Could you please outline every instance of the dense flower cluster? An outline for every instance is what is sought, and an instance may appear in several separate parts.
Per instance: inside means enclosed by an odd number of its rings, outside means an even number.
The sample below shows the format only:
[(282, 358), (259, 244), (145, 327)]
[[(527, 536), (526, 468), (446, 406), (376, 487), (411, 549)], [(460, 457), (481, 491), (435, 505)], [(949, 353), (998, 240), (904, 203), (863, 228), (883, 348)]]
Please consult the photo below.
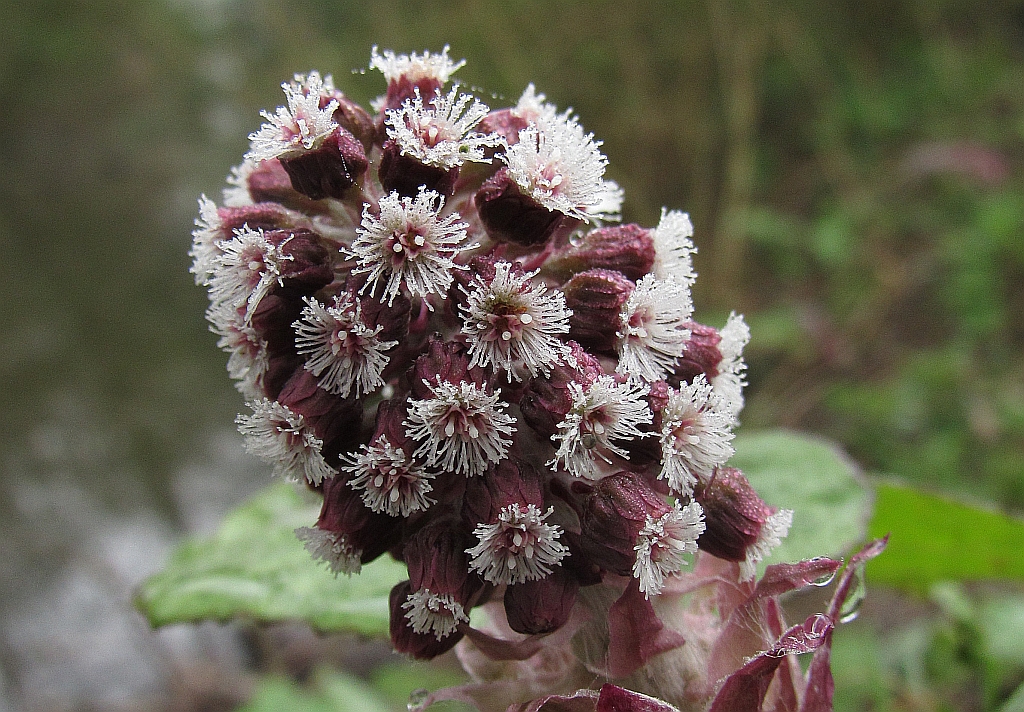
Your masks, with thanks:
[[(792, 513), (767, 506), (729, 462), (733, 429), (743, 404), (745, 323), (734, 314), (720, 331), (692, 320), (692, 226), (686, 213), (666, 210), (655, 227), (616, 223), (624, 193), (604, 175), (608, 159), (570, 111), (560, 112), (530, 85), (514, 107), (493, 110), (449, 80), (459, 67), (447, 54), (399, 55), (374, 49), (371, 64), (388, 81), (371, 114), (335, 88), (331, 77), (311, 72), (283, 85), (286, 101), (251, 138), (251, 149), (231, 175), (220, 206), (203, 196), (191, 254), (196, 281), (209, 289), (208, 319), (229, 357), (228, 369), (252, 412), (237, 419), (249, 450), (323, 495), (319, 521), (297, 531), (311, 553), (335, 572), (349, 574), (386, 552), (407, 565), (409, 577), (391, 593), (391, 638), (397, 651), (431, 659), (456, 645), (471, 671), (475, 655), (556, 670), (547, 689), (520, 688), (512, 696), (589, 686), (595, 675), (623, 680), (653, 659), (686, 643), (685, 663), (678, 663), (675, 704), (705, 705), (721, 679), (751, 656), (798, 637), (809, 651), (831, 623), (787, 633), (780, 617), (763, 619), (762, 638), (728, 650), (731, 667), (721, 665), (720, 637), (731, 630), (727, 612), (741, 608), (760, 617), (785, 585), (764, 590), (754, 579), (758, 565), (788, 531)], [(730, 587), (685, 615), (667, 604), (710, 584)], [(492, 610), (493, 631), (472, 628), (468, 613), (480, 605)], [(810, 566), (816, 575), (837, 565), (828, 560)], [(577, 665), (591, 677), (574, 686)], [(802, 569), (784, 580), (805, 585)]]

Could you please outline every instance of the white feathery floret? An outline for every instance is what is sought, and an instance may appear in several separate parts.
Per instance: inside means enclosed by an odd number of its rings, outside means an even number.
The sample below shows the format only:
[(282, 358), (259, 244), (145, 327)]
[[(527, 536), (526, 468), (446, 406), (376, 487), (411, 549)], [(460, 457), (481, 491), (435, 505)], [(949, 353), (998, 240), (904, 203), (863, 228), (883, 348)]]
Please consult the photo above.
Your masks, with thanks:
[(426, 510), (435, 501), (427, 496), (432, 490), (431, 481), (436, 475), (413, 460), (402, 448), (396, 447), (383, 434), (371, 445), (364, 445), (358, 453), (344, 457), (341, 469), (353, 476), (348, 483), (354, 490), (362, 490), (362, 501), (374, 512), (387, 514), (394, 517), (407, 517), (414, 512)]
[(572, 312), (566, 308), (564, 295), (558, 289), (549, 293), (545, 287), (532, 281), (537, 271), (517, 274), (513, 265), (505, 260), (494, 264), (495, 276), (488, 281), (478, 274), (466, 292), (466, 303), (460, 306), (464, 319), (462, 332), (467, 338), (471, 360), (469, 367), (492, 365), (494, 369), (501, 369), (517, 380), (523, 380), (516, 366), (522, 365), (532, 376), (549, 373), (551, 366), (569, 358), (570, 349), (558, 336), (569, 333), (569, 318)]
[(335, 472), (326, 462), (321, 452), (323, 443), (306, 424), (304, 417), (279, 402), (263, 398), (253, 401), (248, 404), (253, 411), (252, 415), (239, 415), (236, 419), (239, 431), (244, 436), (246, 451), (273, 465), (275, 474), (290, 479), (303, 479), (315, 485), (334, 476)]
[(278, 108), (275, 114), (264, 111), (260, 113), (267, 121), (259, 130), (249, 135), (251, 145), (246, 157), (256, 162), (276, 158), (287, 158), (296, 156), (319, 147), (327, 137), (336, 132), (339, 127), (332, 116), (340, 104), (334, 99), (322, 110), (319, 105), (323, 85), (319, 74), (311, 73), (302, 84), (295, 82), (282, 84), (288, 106)]
[(713, 387), (721, 396), (727, 409), (736, 421), (744, 405), (743, 389), (746, 385), (746, 364), (742, 355), (743, 350), (750, 339), (750, 331), (742, 316), (733, 312), (720, 332), (721, 340), (718, 346), (722, 359), (718, 368), (718, 374), (712, 380)]
[(662, 448), (662, 469), (658, 477), (666, 480), (672, 490), (682, 495), (691, 495), (698, 480), (708, 481), (716, 467), (723, 465), (735, 453), (731, 443), (734, 436), (732, 430), (733, 420), (722, 399), (709, 384), (704, 374), (700, 374), (690, 384), (670, 393), (667, 405), (662, 412), (661, 444)]
[(455, 62), (447, 55), (451, 47), (447, 44), (439, 54), (426, 51), (421, 55), (414, 53), (407, 55), (397, 55), (391, 50), (385, 50), (380, 54), (376, 45), (371, 50), (370, 68), (380, 71), (389, 83), (397, 81), (403, 77), (412, 83), (431, 78), (442, 84), (447, 83), (454, 72), (465, 65), (465, 59)]
[(386, 111), (385, 125), (388, 137), (394, 140), (403, 155), (408, 155), (425, 165), (446, 169), (451, 169), (467, 161), (480, 162), (490, 161), (485, 149), (502, 145), (503, 139), (498, 134), (483, 134), (473, 130), (488, 113), (490, 108), (470, 95), (458, 93), (458, 86), (454, 86), (447, 95), (439, 92), (425, 104), (417, 90), (415, 96), (405, 101), (401, 107)]
[(292, 324), (296, 334), (296, 351), (307, 356), (304, 368), (319, 378), (318, 385), (330, 393), (347, 398), (350, 394), (357, 398), (372, 392), (384, 382), (380, 376), (390, 359), (385, 352), (397, 345), (398, 341), (387, 341), (377, 338), (383, 326), (369, 327), (364, 323), (359, 302), (351, 293), (345, 292), (334, 297), (332, 304), (328, 307), (311, 297), (304, 298), (305, 305), (298, 320)]
[(500, 392), (491, 393), (472, 382), (464, 381), (457, 384), (442, 381), (432, 388), (434, 398), (409, 400), (408, 417), (404, 422), (408, 436), (420, 444), (412, 455), (424, 458), (427, 466), (470, 476), (481, 475), (490, 466), (505, 458), (512, 443), (510, 436), (514, 431), (515, 419), (505, 412), (509, 405), (500, 399)]
[(217, 243), (223, 239), (223, 227), (216, 204), (204, 194), (199, 197), (199, 215), (194, 222), (196, 228), (192, 231), (193, 241), (189, 254), (193, 261), (189, 271), (195, 275), (195, 281), (197, 285), (209, 286), (211, 278), (216, 268), (217, 260), (222, 253)]
[(452, 270), (466, 268), (455, 263), (454, 258), (462, 251), (474, 249), (479, 245), (467, 240), (467, 224), (461, 222), (457, 211), (441, 216), (445, 201), (439, 193), (421, 188), (415, 198), (404, 197), (395, 192), (380, 198), (378, 215), (373, 214), (368, 205), (364, 205), (361, 224), (356, 231), (356, 237), (346, 252), (358, 262), (352, 274), (369, 274), (362, 291), (374, 294), (381, 288), (381, 301), (387, 300), (389, 307), (403, 286), (413, 296), (426, 297), (432, 294), (444, 297), (453, 282)]
[(684, 326), (692, 315), (692, 302), (688, 285), (659, 279), (648, 273), (637, 284), (620, 311), (617, 348), (619, 357), (616, 373), (651, 382), (666, 378), (677, 365), (677, 360), (683, 353), (691, 332)]
[(692, 502), (683, 507), (677, 501), (672, 509), (657, 519), (648, 515), (645, 525), (641, 530), (635, 548), (636, 556), (633, 568), (633, 577), (638, 579), (640, 591), (649, 599), (651, 595), (657, 595), (663, 589), (666, 577), (679, 572), (686, 562), (684, 555), (697, 553), (697, 540), (706, 528), (703, 510), (698, 502)]
[(469, 623), (469, 618), (462, 605), (450, 594), (437, 594), (425, 588), (409, 594), (402, 607), (406, 612), (405, 616), (415, 633), (426, 634), (432, 633), (438, 641), (456, 632), (460, 623)]
[(605, 462), (611, 463), (605, 450), (628, 460), (628, 453), (619, 443), (646, 436), (637, 426), (651, 423), (653, 417), (645, 398), (650, 390), (648, 385), (634, 381), (618, 384), (613, 377), (604, 374), (587, 387), (575, 381), (568, 384), (573, 404), (559, 426), (559, 432), (551, 437), (558, 445), (554, 458), (546, 464), (552, 467), (561, 466), (573, 477), (595, 480), (602, 478), (597, 462), (599, 458)]
[(236, 308), (245, 308), (245, 320), (249, 321), (260, 302), (281, 279), (283, 262), (293, 261), (293, 257), (282, 251), (291, 238), (287, 238), (279, 244), (275, 244), (267, 239), (262, 229), (253, 230), (245, 226), (234, 231), (234, 238), (216, 243), (220, 252), (214, 261), (215, 266), (209, 281), (209, 293), (211, 302), (228, 304)]
[(248, 185), (249, 178), (257, 166), (251, 158), (244, 158), (241, 164), (232, 167), (226, 179), (227, 186), (222, 191), (222, 197), (224, 205), (230, 207), (240, 207), (254, 204)]
[(245, 320), (244, 311), (225, 304), (212, 304), (207, 311), (206, 315), (211, 331), (221, 337), (216, 345), (229, 354), (227, 369), (230, 377), (236, 381), (236, 388), (248, 401), (263, 396), (262, 382), (269, 365), (269, 355), (267, 351), (267, 344)]
[(756, 573), (758, 563), (766, 559), (774, 548), (780, 545), (782, 541), (787, 535), (792, 524), (793, 516), (793, 510), (780, 509), (768, 517), (763, 524), (757, 540), (747, 548), (745, 560), (740, 563), (740, 581), (747, 581), (753, 579)]
[(343, 573), (347, 575), (357, 574), (361, 571), (360, 551), (353, 548), (344, 534), (326, 531), (316, 527), (302, 527), (296, 529), (295, 533), (313, 559), (325, 563), (330, 571), (336, 575)]
[(544, 117), (536, 124), (532, 124), (520, 131), (517, 143), (501, 154), (501, 159), (508, 167), (509, 175), (522, 192), (546, 208), (588, 222), (597, 219), (610, 219), (621, 209), (621, 188), (603, 178), (608, 159), (598, 150), (601, 142), (594, 139), (593, 134), (586, 134), (577, 121), (565, 115), (558, 115), (553, 118)]
[(496, 522), (479, 524), (474, 531), (479, 540), (477, 545), (465, 551), (471, 556), (470, 569), (478, 571), (485, 580), (496, 585), (505, 584), (514, 584), (541, 579), (550, 574), (554, 565), (558, 565), (569, 552), (568, 548), (558, 540), (561, 534), (560, 527), (545, 523), (545, 519), (554, 511), (552, 507), (542, 514), (541, 509), (533, 504), (522, 506), (518, 503), (512, 503), (502, 508)]
[(651, 272), (660, 279), (676, 281), (690, 286), (696, 279), (692, 256), (698, 251), (691, 239), (694, 233), (693, 225), (687, 213), (675, 210), (670, 211), (663, 208), (658, 226), (652, 232), (655, 249), (655, 261)]

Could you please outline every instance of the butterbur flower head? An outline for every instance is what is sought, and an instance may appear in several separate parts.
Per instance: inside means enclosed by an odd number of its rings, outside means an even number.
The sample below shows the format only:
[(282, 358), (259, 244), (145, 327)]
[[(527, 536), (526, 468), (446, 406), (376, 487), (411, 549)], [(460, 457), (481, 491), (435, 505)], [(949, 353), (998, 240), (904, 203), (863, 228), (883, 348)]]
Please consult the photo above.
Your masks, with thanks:
[(363, 446), (361, 450), (347, 459), (340, 469), (352, 476), (348, 483), (355, 489), (361, 490), (364, 503), (375, 512), (384, 512), (393, 517), (407, 517), (414, 512), (427, 509), (435, 501), (428, 497), (433, 488), (431, 482), (436, 475), (411, 458), (411, 448), (396, 447), (385, 436), (380, 436), (372, 444)]
[(522, 506), (516, 502), (502, 508), (495, 522), (480, 524), (473, 532), (480, 542), (466, 551), (471, 557), (470, 568), (479, 572), (484, 579), (493, 584), (514, 584), (544, 578), (568, 553), (568, 549), (558, 540), (561, 533), (560, 527), (545, 522), (552, 512), (551, 508), (544, 512), (534, 504)]
[(592, 134), (586, 134), (578, 122), (564, 115), (532, 125), (519, 132), (517, 143), (508, 148), (503, 157), (510, 177), (523, 192), (548, 209), (587, 222), (597, 219), (606, 219), (618, 213), (621, 205), (618, 186), (603, 179), (607, 161)]
[(485, 149), (500, 145), (502, 141), (496, 135), (479, 133), (473, 130), (488, 113), (489, 108), (470, 95), (459, 94), (457, 86), (445, 95), (439, 90), (424, 103), (417, 89), (415, 97), (405, 101), (399, 109), (388, 111), (386, 120), (387, 134), (403, 155), (411, 156), (424, 165), (447, 170), (460, 166), (467, 161), (478, 162), (488, 160)]
[(532, 376), (550, 372), (550, 367), (568, 357), (569, 348), (559, 337), (569, 331), (568, 319), (571, 313), (566, 309), (564, 297), (560, 292), (549, 293), (545, 287), (532, 281), (537, 272), (526, 273), (512, 263), (500, 261), (494, 264), (494, 274), (489, 280), (479, 275), (466, 291), (466, 303), (462, 308), (464, 319), (463, 332), (469, 341), (470, 366), (487, 366), (504, 371), (511, 377), (521, 381), (520, 368), (524, 368)]
[(277, 109), (274, 114), (264, 111), (261, 115), (268, 121), (260, 129), (249, 136), (251, 147), (247, 156), (257, 162), (270, 159), (293, 157), (317, 148), (339, 128), (332, 117), (338, 102), (333, 101), (323, 108), (319, 105), (323, 85), (320, 76), (311, 74), (305, 83), (291, 82), (282, 84), (288, 105)]
[(388, 49), (379, 54), (375, 45), (372, 50), (370, 68), (382, 72), (387, 82), (387, 93), (374, 108), (380, 111), (398, 108), (407, 100), (413, 98), (416, 94), (431, 97), (448, 82), (453, 74), (465, 64), (465, 60), (454, 61), (447, 55), (450, 48), (447, 44), (439, 54), (426, 51), (422, 54), (412, 53), (408, 55), (400, 55)]
[[(768, 565), (759, 582), (756, 571), (786, 535), (794, 513), (768, 506), (729, 462), (746, 380), (743, 350), (751, 335), (741, 317), (732, 314), (720, 330), (693, 320), (693, 225), (686, 213), (664, 209), (657, 225), (617, 224), (624, 192), (605, 176), (608, 160), (572, 110), (560, 111), (530, 84), (514, 106), (492, 109), (449, 81), (461, 65), (443, 52), (402, 55), (374, 48), (369, 66), (383, 74), (387, 88), (370, 113), (344, 95), (329, 76), (313, 70), (283, 85), (286, 101), (250, 137), (250, 150), (228, 179), (221, 206), (203, 195), (191, 244), (192, 272), (211, 297), (206, 316), (251, 411), (236, 420), (248, 450), (324, 499), (317, 521), (295, 532), (311, 555), (335, 574), (353, 574), (385, 552), (407, 566), (408, 579), (391, 590), (389, 630), (395, 650), (422, 660), (454, 649), (475, 683), (428, 696), (428, 700), (460, 699), (511, 712), (665, 712), (670, 708), (645, 694), (655, 694), (686, 710), (827, 709), (829, 639), (852, 579), (845, 577), (827, 615), (787, 628), (777, 596), (835, 572), (838, 562), (824, 560)], [(804, 681), (789, 653), (818, 651)], [(853, 566), (882, 549), (877, 541)]]

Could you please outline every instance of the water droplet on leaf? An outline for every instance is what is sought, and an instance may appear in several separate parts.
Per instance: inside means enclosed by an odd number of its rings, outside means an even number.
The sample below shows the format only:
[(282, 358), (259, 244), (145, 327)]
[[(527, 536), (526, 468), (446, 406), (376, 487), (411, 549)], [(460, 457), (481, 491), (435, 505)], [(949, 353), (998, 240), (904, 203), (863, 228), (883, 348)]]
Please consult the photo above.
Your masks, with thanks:
[(410, 693), (409, 700), (407, 704), (407, 708), (408, 712), (420, 712), (425, 709), (427, 700), (431, 693), (426, 688), (419, 688), (414, 690)]

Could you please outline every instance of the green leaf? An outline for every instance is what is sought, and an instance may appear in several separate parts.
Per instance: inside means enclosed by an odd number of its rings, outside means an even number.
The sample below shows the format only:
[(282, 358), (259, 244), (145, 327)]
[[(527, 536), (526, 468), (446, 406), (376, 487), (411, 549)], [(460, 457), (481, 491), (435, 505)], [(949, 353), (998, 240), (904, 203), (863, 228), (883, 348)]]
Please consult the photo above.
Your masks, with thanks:
[(379, 692), (361, 680), (345, 673), (319, 668), (312, 676), (309, 685), (301, 685), (291, 680), (277, 677), (267, 677), (260, 681), (252, 698), (239, 712), (278, 712), (283, 709), (292, 712), (394, 712), (402, 707), (391, 703)]
[(336, 577), (312, 559), (294, 533), (295, 528), (314, 524), (320, 507), (315, 497), (284, 482), (275, 483), (229, 515), (213, 537), (188, 540), (177, 548), (166, 568), (145, 581), (136, 592), (135, 604), (153, 626), (208, 620), (226, 621), (237, 617), (263, 622), (301, 620), (323, 633), (347, 631), (370, 635), (386, 635), (388, 630), (388, 593), (395, 583), (407, 577), (405, 567), (385, 556), (364, 567), (360, 575)]
[(875, 513), (869, 527), (872, 537), (892, 533), (886, 552), (868, 565), (870, 580), (924, 593), (935, 582), (946, 580), (1013, 579), (1024, 580), (1024, 558), (1019, 554), (1024, 548), (1024, 522), (986, 508), (928, 493), (895, 482), (880, 482), (876, 489)]
[(758, 493), (769, 505), (794, 510), (793, 523), (788, 536), (770, 557), (774, 562), (795, 561), (823, 555), (838, 556), (864, 539), (871, 508), (871, 495), (861, 479), (854, 463), (835, 445), (820, 438), (783, 430), (770, 430), (737, 435), (735, 442), (736, 453), (729, 464), (742, 470)]

